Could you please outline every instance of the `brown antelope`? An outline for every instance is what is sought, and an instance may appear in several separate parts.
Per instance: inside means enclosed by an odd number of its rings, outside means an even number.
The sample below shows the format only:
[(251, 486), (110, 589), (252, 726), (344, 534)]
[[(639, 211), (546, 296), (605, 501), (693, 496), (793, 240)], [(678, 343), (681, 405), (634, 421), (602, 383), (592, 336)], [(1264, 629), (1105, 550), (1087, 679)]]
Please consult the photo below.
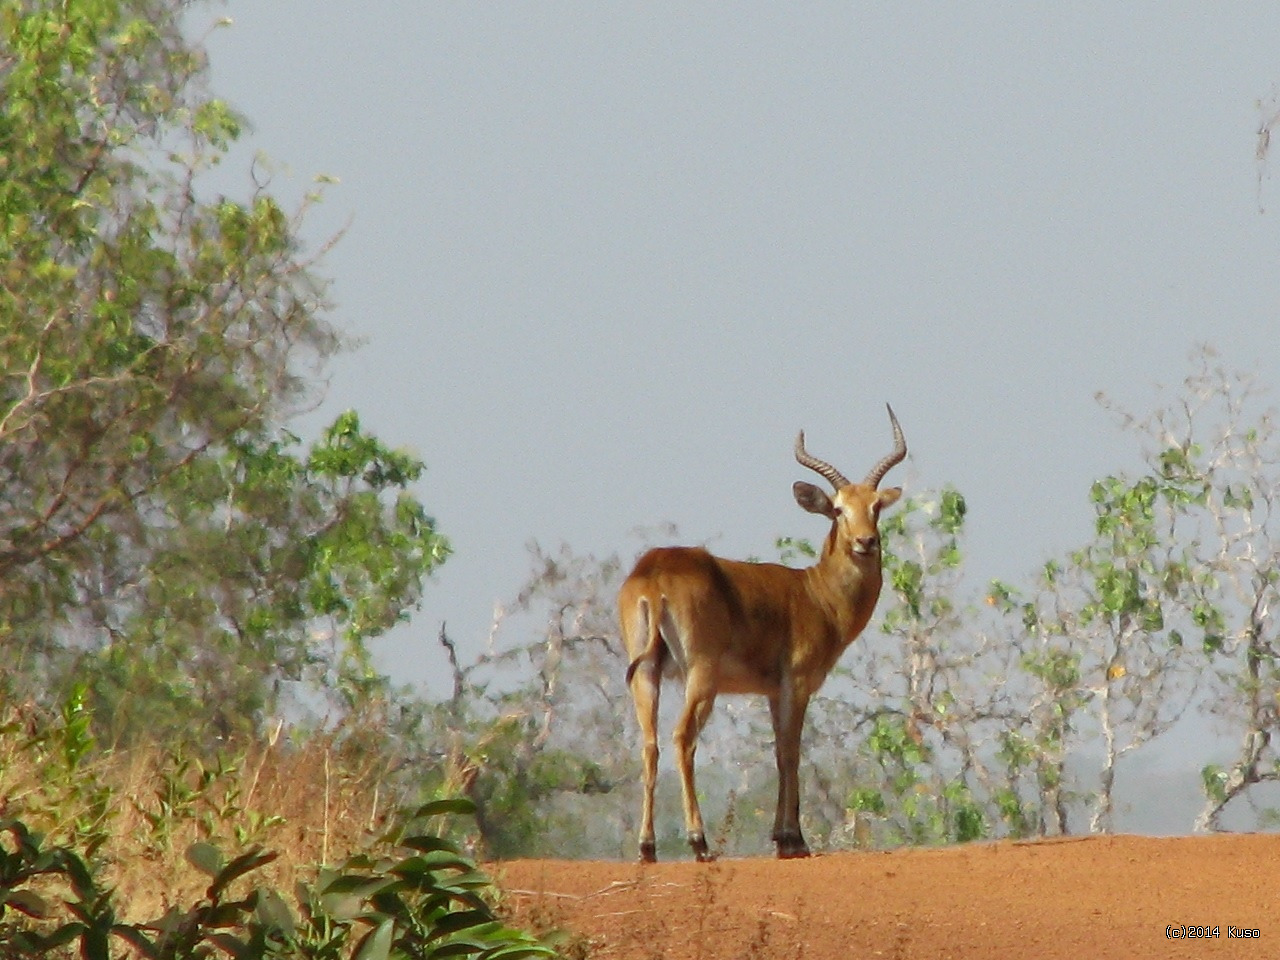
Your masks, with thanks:
[(693, 778), (696, 743), (718, 694), (764, 694), (770, 705), (779, 781), (773, 836), (779, 858), (804, 857), (809, 853), (799, 822), (799, 763), (802, 726), (807, 706), (841, 655), (868, 623), (881, 591), (882, 577), (878, 515), (901, 496), (901, 488), (876, 489), (887, 472), (906, 457), (907, 449), (899, 423), (889, 407), (895, 448), (874, 466), (861, 483), (852, 483), (830, 464), (807, 454), (802, 431), (796, 439), (795, 459), (831, 482), (834, 496), (807, 482), (796, 482), (792, 489), (799, 506), (833, 521), (816, 565), (805, 569), (721, 559), (696, 546), (657, 548), (644, 553), (619, 591), (619, 608), (623, 639), (631, 660), (627, 675), (643, 740), (644, 794), (639, 838), (641, 861), (656, 861), (653, 803), (658, 760), (657, 725), (660, 684), (663, 675), (681, 677), (686, 700), (672, 736), (682, 788), (687, 838), (699, 862), (710, 858)]

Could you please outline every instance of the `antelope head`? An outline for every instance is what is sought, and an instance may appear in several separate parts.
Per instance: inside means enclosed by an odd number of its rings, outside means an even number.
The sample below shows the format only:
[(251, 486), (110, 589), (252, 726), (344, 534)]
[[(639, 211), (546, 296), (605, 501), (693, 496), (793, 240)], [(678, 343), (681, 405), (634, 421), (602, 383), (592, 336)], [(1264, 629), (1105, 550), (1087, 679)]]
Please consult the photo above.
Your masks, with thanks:
[(809, 454), (805, 448), (803, 430), (797, 437), (794, 454), (799, 463), (823, 476), (834, 487), (834, 496), (829, 495), (817, 486), (798, 480), (793, 486), (793, 493), (798, 504), (807, 511), (825, 516), (834, 522), (824, 548), (824, 556), (844, 550), (855, 560), (865, 559), (879, 563), (880, 547), (878, 520), (881, 511), (898, 501), (902, 492), (900, 487), (878, 489), (881, 481), (890, 469), (905, 459), (907, 448), (901, 428), (891, 407), (887, 407), (894, 435), (894, 449), (873, 467), (861, 483), (852, 483), (832, 465)]

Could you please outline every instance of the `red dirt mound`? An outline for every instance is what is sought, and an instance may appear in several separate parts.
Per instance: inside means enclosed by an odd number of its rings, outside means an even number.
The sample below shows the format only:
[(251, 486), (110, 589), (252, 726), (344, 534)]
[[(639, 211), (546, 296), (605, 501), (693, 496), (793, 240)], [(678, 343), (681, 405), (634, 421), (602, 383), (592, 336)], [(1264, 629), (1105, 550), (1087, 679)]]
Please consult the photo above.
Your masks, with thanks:
[(524, 923), (564, 928), (575, 939), (569, 946), (596, 960), (740, 960), (774, 958), (796, 960), (851, 960), (855, 958), (1033, 958), (1037, 960), (1154, 957), (1158, 958), (1280, 957), (1280, 835), (1218, 835), (1186, 838), (1116, 836), (818, 856), (807, 860), (728, 859), (708, 864), (675, 862), (646, 866), (614, 862), (514, 861), (492, 866), (512, 912)]

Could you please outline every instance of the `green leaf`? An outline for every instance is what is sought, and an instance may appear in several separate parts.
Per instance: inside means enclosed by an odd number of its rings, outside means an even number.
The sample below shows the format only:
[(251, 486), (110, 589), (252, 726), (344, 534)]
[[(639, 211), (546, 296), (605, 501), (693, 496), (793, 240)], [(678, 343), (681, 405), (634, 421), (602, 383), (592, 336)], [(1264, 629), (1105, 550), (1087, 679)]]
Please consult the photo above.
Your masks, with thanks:
[(1226, 783), (1228, 776), (1227, 772), (1221, 767), (1213, 763), (1202, 768), (1201, 775), (1203, 787), (1207, 798), (1218, 803), (1226, 802)]
[(353, 960), (385, 960), (389, 955), (394, 929), (394, 919), (388, 916), (376, 928), (363, 938), (353, 956)]
[(228, 955), (238, 960), (252, 960), (255, 955), (250, 951), (248, 943), (242, 938), (230, 933), (216, 932), (207, 934), (206, 939)]
[(474, 939), (459, 939), (443, 944), (429, 951), (426, 956), (433, 959), (481, 954), (492, 945), (487, 941)]
[(216, 878), (224, 868), (225, 864), (221, 852), (211, 844), (202, 841), (191, 844), (186, 851), (186, 858), (189, 863), (201, 872), (212, 878)]
[(352, 874), (339, 876), (321, 890), (321, 896), (325, 899), (350, 896), (359, 900), (364, 900), (396, 882), (393, 876), (381, 876), (369, 877)]
[(453, 870), (468, 871), (474, 868), (474, 863), (456, 853), (446, 850), (438, 850), (402, 860), (391, 867), (390, 872), (398, 876), (419, 876), (424, 873), (445, 870)]
[(42, 952), (52, 952), (65, 945), (86, 937), (90, 930), (89, 925), (79, 922), (74, 922), (61, 925), (47, 935), (40, 938)]
[(536, 943), (521, 943), (498, 948), (485, 954), (485, 960), (521, 960), (532, 957), (554, 957), (559, 954), (551, 947)]
[(476, 811), (475, 803), (466, 797), (455, 797), (430, 801), (414, 810), (408, 819), (415, 820), (422, 819), (445, 814), (474, 815)]
[(494, 922), (494, 914), (489, 909), (474, 909), (450, 912), (439, 918), (434, 924), (433, 937), (449, 935), (466, 929), (479, 927)]
[(418, 835), (405, 838), (399, 841), (400, 845), (405, 847), (423, 852), (440, 851), (457, 854), (457, 846), (450, 841), (434, 835)]
[(43, 919), (49, 915), (49, 906), (42, 896), (30, 890), (20, 889), (6, 893), (0, 892), (0, 914), (5, 906), (9, 906), (30, 917), (38, 919)]
[(159, 960), (161, 954), (155, 942), (140, 928), (126, 924), (118, 924), (112, 927), (112, 935), (124, 940), (130, 944), (147, 960)]
[(216, 900), (225, 889), (238, 878), (278, 858), (279, 854), (273, 851), (264, 851), (260, 848), (253, 848), (234, 859), (219, 871), (209, 889), (210, 898)]
[(967, 513), (967, 505), (963, 496), (956, 490), (948, 488), (942, 492), (938, 522), (941, 529), (944, 533), (954, 536), (963, 528), (965, 517)]
[(265, 928), (278, 930), (291, 939), (297, 935), (297, 925), (293, 912), (278, 892), (273, 889), (264, 889), (255, 907), (258, 920)]
[(1144, 630), (1154, 633), (1162, 630), (1165, 624), (1162, 607), (1159, 602), (1153, 601), (1146, 606), (1142, 616), (1142, 624)]

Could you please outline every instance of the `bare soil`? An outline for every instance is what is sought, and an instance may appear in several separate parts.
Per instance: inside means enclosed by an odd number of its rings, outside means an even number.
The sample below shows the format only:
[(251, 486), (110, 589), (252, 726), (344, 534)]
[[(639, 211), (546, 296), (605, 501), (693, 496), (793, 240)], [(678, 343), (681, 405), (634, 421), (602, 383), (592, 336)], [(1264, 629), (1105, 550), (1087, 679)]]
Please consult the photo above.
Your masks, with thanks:
[(605, 960), (747, 960), (752, 957), (810, 960), (983, 958), (1053, 960), (1112, 958), (1280, 957), (1280, 836), (1254, 834), (1172, 838), (1116, 836), (973, 844), (958, 847), (823, 855), (804, 860), (726, 859), (708, 864), (669, 862), (646, 866), (621, 862), (513, 861), (492, 865), (510, 910), (522, 922), (567, 930), (566, 953)]

